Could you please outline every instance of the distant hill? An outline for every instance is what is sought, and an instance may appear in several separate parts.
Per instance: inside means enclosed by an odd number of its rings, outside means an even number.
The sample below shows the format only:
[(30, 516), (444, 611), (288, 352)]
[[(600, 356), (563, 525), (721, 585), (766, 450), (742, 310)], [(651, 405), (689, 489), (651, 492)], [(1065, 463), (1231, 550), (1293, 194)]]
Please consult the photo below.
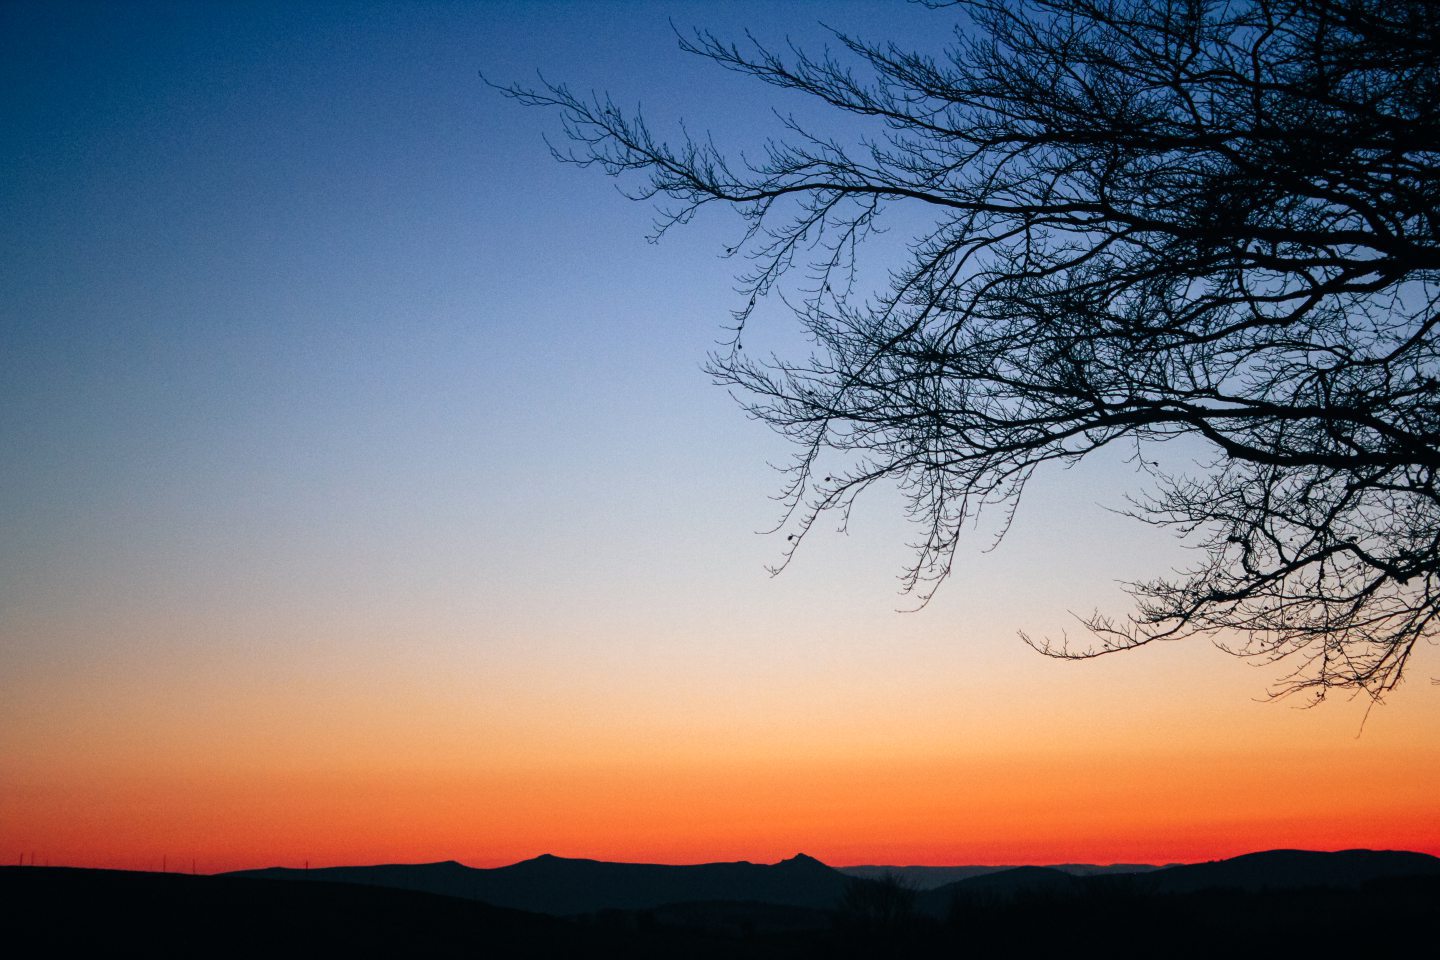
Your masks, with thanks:
[(1009, 903), (1024, 899), (1044, 898), (1049, 901), (1080, 898), (1091, 886), (1086, 879), (1054, 868), (1024, 866), (968, 878), (923, 892), (918, 899), (917, 906), (922, 912), (936, 916), (943, 916), (957, 898), (989, 904)]
[(429, 864), (323, 868), (306, 871), (278, 868), (238, 872), (229, 876), (339, 882), (396, 888), (483, 901), (492, 905), (563, 916), (593, 913), (606, 910), (645, 910), (669, 904), (711, 901), (745, 901), (828, 910), (839, 900), (850, 878), (803, 853), (771, 866), (742, 862), (689, 865), (660, 865), (563, 858), (548, 854), (505, 867), (489, 869), (472, 868), (452, 861)]
[[(898, 877), (920, 891), (930, 890), (957, 881), (1016, 869), (1020, 865), (906, 866), (857, 865), (835, 868), (848, 876), (877, 880), (890, 876)], [(1159, 870), (1161, 866), (1145, 864), (1054, 864), (1046, 867), (1077, 876), (1141, 873)]]
[(1031, 956), (1096, 951), (1108, 956), (1151, 956), (1211, 958), (1222, 955), (1347, 957), (1402, 954), (1402, 944), (1432, 940), (1440, 894), (1440, 859), (1419, 854), (1364, 851), (1333, 853), (1269, 851), (1212, 863), (1178, 866), (1147, 873), (1068, 877), (1058, 871), (1016, 871), (963, 880), (922, 894), (916, 908), (944, 931), (930, 940), (962, 947), (972, 955)]
[(848, 876), (877, 880), (896, 876), (916, 890), (928, 890), (956, 881), (1012, 869), (1014, 865), (1000, 866), (977, 865), (969, 866), (913, 866), (856, 865), (836, 868)]
[(1373, 881), (1395, 878), (1440, 877), (1440, 858), (1410, 851), (1351, 850), (1336, 852), (1321, 852), (1294, 850), (1272, 850), (1216, 861), (1170, 867), (1147, 876), (1145, 881), (1151, 891), (1165, 893), (1186, 893), (1211, 889), (1232, 889), (1247, 892), (1270, 890), (1315, 888), (1353, 889)]
[(973, 876), (923, 892), (917, 901), (922, 912), (941, 916), (957, 901), (983, 905), (1091, 899), (1102, 896), (1147, 897), (1229, 891), (1241, 893), (1288, 892), (1321, 889), (1344, 891), (1396, 880), (1440, 879), (1440, 858), (1414, 852), (1357, 850), (1330, 852), (1275, 850), (1197, 864), (1171, 866), (1133, 873), (1073, 874), (1057, 868), (1024, 867)]
[[(545, 855), (500, 868), (478, 869), (453, 862), (324, 868), (306, 871), (284, 868), (244, 871), (229, 876), (378, 886), (481, 901), (495, 906), (560, 916), (594, 914), (606, 911), (646, 911), (683, 904), (694, 914), (694, 905), (717, 902), (763, 904), (823, 911), (836, 907), (850, 882), (865, 882), (848, 868), (842, 872), (802, 854), (772, 865), (745, 862), (675, 865), (620, 863)], [(1359, 850), (1336, 853), (1269, 851), (1213, 862), (1160, 868), (1142, 865), (1133, 870), (1082, 865), (999, 868), (925, 868), (931, 870), (983, 871), (925, 890), (909, 874), (920, 868), (871, 868), (883, 877), (887, 872), (919, 891), (916, 907), (929, 916), (944, 916), (956, 899), (993, 905), (1042, 898), (1049, 902), (1122, 892), (1126, 895), (1182, 894), (1211, 890), (1251, 892), (1321, 887), (1347, 889), (1387, 878), (1440, 877), (1440, 859), (1419, 853)]]

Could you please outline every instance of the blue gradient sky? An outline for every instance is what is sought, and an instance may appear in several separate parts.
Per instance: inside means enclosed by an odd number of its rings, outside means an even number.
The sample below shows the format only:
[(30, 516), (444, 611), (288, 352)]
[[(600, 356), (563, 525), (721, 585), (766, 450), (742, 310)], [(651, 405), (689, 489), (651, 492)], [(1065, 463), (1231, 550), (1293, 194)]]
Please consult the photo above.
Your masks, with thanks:
[[(824, 42), (816, 19), (865, 35), (937, 44), (944, 17), (908, 4), (57, 4), (0, 6), (0, 778), (10, 785), (0, 840), (75, 861), (141, 866), (162, 849), (236, 867), (297, 857), (507, 860), (569, 842), (559, 853), (676, 860), (784, 856), (797, 847), (836, 860), (1172, 859), (1274, 845), (1435, 845), (1436, 697), (1413, 681), (1356, 739), (1363, 703), (1305, 712), (1256, 701), (1276, 677), (1197, 643), (1078, 665), (1043, 660), (1014, 637), (1077, 629), (1067, 610), (1127, 609), (1117, 583), (1183, 560), (1172, 537), (1108, 514), (1134, 476), (1115, 458), (1039, 478), (1000, 550), (975, 537), (932, 606), (903, 616), (895, 576), (908, 556), (897, 496), (877, 491), (843, 537), (821, 531), (781, 578), (766, 575), (783, 544), (754, 533), (774, 522), (783, 448), (700, 370), (737, 303), (734, 262), (718, 257), (740, 228), (719, 210), (651, 245), (651, 208), (625, 199), (600, 174), (551, 162), (542, 135), (558, 136), (554, 117), (504, 101), (480, 81), (552, 77), (638, 104), (666, 130), (681, 116), (725, 143), (757, 146), (788, 100), (678, 51), (671, 24), (806, 46)], [(1152, 789), (1140, 770), (1168, 763), (1180, 798), (1230, 763), (1252, 772), (1245, 818), (1144, 826), (1052, 816), (1046, 846), (1014, 818), (1069, 781), (1077, 809)], [(683, 797), (711, 779), (773, 777), (777, 796), (827, 782), (865, 798), (884, 772), (908, 782), (894, 803), (757, 818), (755, 797), (708, 789), (715, 811), (705, 829), (632, 805), (634, 784), (671, 784)], [(336, 814), (330, 795), (347, 792), (394, 814), (381, 839)], [(780, 305), (758, 315), (756, 345), (798, 348)], [(565, 803), (600, 777), (616, 808), (590, 822)], [(1336, 803), (1285, 813), (1286, 796), (1322, 793), (1341, 769)], [(237, 812), (232, 837), (192, 813), (206, 804)], [(1411, 676), (1436, 673), (1433, 649), (1422, 650)], [(1267, 788), (1263, 766), (1299, 764)], [(489, 811), (467, 828), (454, 809)]]

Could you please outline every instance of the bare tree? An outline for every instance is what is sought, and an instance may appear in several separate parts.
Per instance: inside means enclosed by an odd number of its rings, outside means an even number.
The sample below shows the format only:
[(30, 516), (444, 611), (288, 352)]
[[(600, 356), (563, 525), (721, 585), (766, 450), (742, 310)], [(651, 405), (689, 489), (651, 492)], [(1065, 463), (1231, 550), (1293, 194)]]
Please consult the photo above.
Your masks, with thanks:
[[(759, 163), (737, 160), (705, 138), (668, 144), (606, 98), (577, 96), (563, 85), (503, 88), (518, 101), (559, 109), (572, 144), (560, 158), (637, 178), (636, 196), (662, 198), (662, 231), (714, 203), (739, 211), (751, 267), (731, 349), (711, 358), (712, 375), (798, 448), (785, 492), (789, 555), (820, 515), (849, 511), (857, 496), (877, 481), (897, 481), (922, 532), (904, 587), (925, 601), (948, 573), (960, 531), (986, 505), (1012, 511), (1034, 470), (1123, 442), (1150, 476), (1128, 511), (1144, 521), (1177, 527), (1199, 551), (1194, 568), (1128, 585), (1138, 602), (1129, 618), (1088, 617), (1092, 645), (1079, 648), (1026, 640), (1050, 655), (1081, 658), (1199, 634), (1238, 654), (1288, 661), (1280, 692), (1362, 691), (1377, 699), (1399, 682), (1418, 640), (1433, 640), (1440, 606), (1440, 407), (1437, 403), (1437, 280), (1440, 274), (1440, 4), (1418, 0), (965, 0), (935, 14), (954, 18), (953, 40), (937, 57), (839, 34), (822, 54), (727, 43), (706, 32), (682, 37), (681, 46), (732, 71), (821, 101), (871, 129), (867, 136), (827, 136), (790, 120), (786, 142), (768, 142)], [(752, 359), (739, 342), (750, 311), (792, 271), (797, 280), (783, 295), (817, 343), (811, 357)], [(856, 288), (856, 259), (886, 211), (902, 206), (927, 216), (884, 291)], [(1181, 436), (1201, 437), (1214, 454), (1202, 470), (1162, 472), (1152, 445)]]
[(897, 872), (887, 871), (879, 878), (852, 877), (847, 883), (835, 911), (836, 926), (861, 952), (871, 955), (897, 945), (916, 934), (919, 915), (917, 910), (918, 890)]

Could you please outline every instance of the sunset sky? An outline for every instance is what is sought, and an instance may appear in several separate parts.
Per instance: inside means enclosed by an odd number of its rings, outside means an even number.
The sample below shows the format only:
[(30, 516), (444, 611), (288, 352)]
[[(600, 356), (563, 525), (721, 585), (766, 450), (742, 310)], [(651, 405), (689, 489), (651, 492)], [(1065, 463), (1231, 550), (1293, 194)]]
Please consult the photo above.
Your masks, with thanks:
[[(1016, 636), (1081, 634), (1072, 612), (1129, 610), (1120, 582), (1160, 574), (1188, 559), (1175, 536), (1114, 514), (1139, 480), (1120, 455), (1038, 475), (998, 550), (981, 528), (960, 550), (953, 577), (923, 611), (897, 590), (910, 536), (894, 490), (863, 499), (845, 536), (820, 527), (781, 576), (768, 575), (784, 544), (771, 535), (786, 448), (701, 371), (736, 306), (738, 220), (718, 209), (650, 244), (653, 207), (627, 200), (602, 174), (553, 162), (557, 117), (504, 100), (481, 81), (561, 80), (641, 108), (661, 132), (713, 131), (718, 144), (755, 150), (791, 108), (823, 124), (828, 114), (679, 51), (672, 26), (816, 49), (833, 28), (938, 50), (950, 20), (916, 5), (731, 3), (129, 4), (20, 2), (0, 4), (0, 860), (144, 869), (455, 860), (490, 867), (541, 854), (659, 862), (774, 861), (801, 851), (836, 865), (1197, 861), (1271, 847), (1440, 849), (1440, 655), (1425, 644), (1388, 702), (1266, 700), (1284, 668), (1238, 660), (1201, 641), (1159, 646), (1078, 664), (1042, 658)], [(778, 301), (756, 316), (756, 347), (804, 349)]]

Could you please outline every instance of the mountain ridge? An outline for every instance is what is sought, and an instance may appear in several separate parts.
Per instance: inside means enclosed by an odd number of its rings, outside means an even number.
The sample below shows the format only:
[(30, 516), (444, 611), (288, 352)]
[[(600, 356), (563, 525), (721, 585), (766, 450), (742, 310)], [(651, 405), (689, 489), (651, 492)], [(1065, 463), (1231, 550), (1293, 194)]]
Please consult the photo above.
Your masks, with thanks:
[[(1004, 955), (1057, 957), (1075, 952), (1076, 944), (1103, 944), (1107, 956), (1152, 956), (1160, 943), (1166, 956), (1212, 959), (1216, 956), (1289, 956), (1305, 931), (1324, 931), (1323, 942), (1305, 952), (1331, 956), (1371, 956), (1377, 941), (1374, 924), (1334, 923), (1338, 917), (1384, 917), (1384, 935), (1397, 944), (1433, 935), (1434, 904), (1440, 900), (1440, 860), (1418, 853), (1365, 851), (1343, 855), (1267, 851), (1241, 858), (1191, 865), (1262, 874), (1265, 867), (1333, 861), (1332, 868), (1361, 865), (1341, 878), (1357, 887), (1264, 888), (1250, 894), (1232, 885), (1166, 894), (1139, 875), (1087, 878), (1035, 866), (989, 880), (973, 897), (955, 897), (937, 913), (907, 900), (893, 885), (849, 878), (841, 900), (822, 909), (745, 900), (684, 902), (637, 910), (604, 910), (569, 917), (529, 913), (469, 900), (362, 883), (326, 882), (297, 869), (272, 878), (132, 872), (60, 867), (0, 867), (0, 899), (11, 912), (20, 944), (43, 936), (48, 953), (62, 946), (88, 954), (192, 949), (222, 939), (228, 952), (296, 955), (471, 954), (527, 960), (553, 956), (622, 957), (626, 960), (833, 957)], [(420, 866), (464, 877), (474, 870), (452, 861)], [(1059, 897), (1020, 881), (1063, 883), (1070, 893)], [(748, 864), (760, 876), (785, 875), (773, 865)], [(1424, 876), (1378, 876), (1388, 870), (1413, 871), (1430, 871)], [(800, 862), (799, 873), (829, 876)], [(570, 863), (539, 861), (565, 870)]]
[(471, 868), (452, 860), (437, 863), (315, 868), (305, 871), (278, 867), (232, 872), (228, 876), (320, 880), (390, 887), (477, 900), (496, 906), (564, 916), (612, 910), (644, 910), (675, 903), (713, 901), (751, 901), (828, 910), (841, 897), (850, 878), (804, 853), (769, 865), (743, 861), (680, 865), (614, 862), (544, 854), (509, 865), (495, 868)]
[[(227, 876), (325, 881), (394, 888), (476, 900), (495, 906), (560, 916), (583, 915), (615, 910), (649, 910), (682, 903), (749, 902), (831, 910), (855, 883), (872, 884), (880, 880), (847, 873), (802, 853), (770, 865), (736, 861), (681, 865), (617, 862), (546, 854), (501, 867), (473, 868), (451, 859), (434, 863), (315, 868), (307, 871), (279, 867), (233, 872)], [(1229, 889), (1245, 892), (1316, 887), (1352, 889), (1375, 880), (1400, 877), (1440, 877), (1440, 858), (1411, 851), (1350, 850), (1333, 852), (1269, 850), (1203, 863), (1086, 873), (1076, 869), (1097, 865), (1029, 866), (989, 870), (924, 890), (899, 868), (888, 868), (891, 878), (916, 892), (920, 910), (940, 915), (956, 900), (1011, 901), (1035, 896), (1074, 898), (1116, 888), (1146, 895)]]

